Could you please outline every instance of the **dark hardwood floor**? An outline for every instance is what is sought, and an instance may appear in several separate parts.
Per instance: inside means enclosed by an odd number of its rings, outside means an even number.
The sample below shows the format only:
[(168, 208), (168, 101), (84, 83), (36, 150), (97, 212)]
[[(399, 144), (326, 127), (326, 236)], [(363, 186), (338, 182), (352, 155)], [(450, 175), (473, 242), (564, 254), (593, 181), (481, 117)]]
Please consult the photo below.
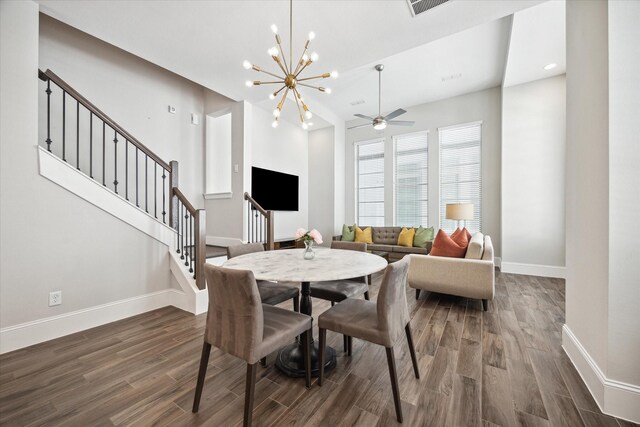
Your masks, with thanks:
[[(560, 280), (497, 273), (496, 298), (489, 305), (489, 312), (482, 312), (480, 301), (423, 292), (418, 302), (412, 289), (407, 291), (412, 320), (413, 335), (421, 371), (421, 380), (414, 379), (408, 348), (404, 339), (397, 344), (396, 355), (405, 426), (456, 426), (622, 426), (633, 425), (602, 414), (561, 347), (561, 327), (564, 321), (564, 282)], [(174, 308), (165, 308), (0, 356), (0, 425), (60, 425), (83, 426), (122, 425), (237, 425), (242, 423), (245, 377), (245, 362), (213, 349), (199, 413), (191, 412), (206, 315), (194, 316)], [(328, 332), (328, 343), (338, 350), (338, 367), (327, 375), (324, 386), (305, 389), (303, 379), (289, 379), (274, 369), (271, 355), (268, 368), (259, 368), (253, 419), (256, 426), (281, 425), (381, 426), (397, 425), (384, 349), (355, 339), (352, 358), (342, 353), (342, 336)], [(314, 299), (315, 316), (330, 305)], [(370, 292), (375, 299), (380, 279), (378, 275)]]

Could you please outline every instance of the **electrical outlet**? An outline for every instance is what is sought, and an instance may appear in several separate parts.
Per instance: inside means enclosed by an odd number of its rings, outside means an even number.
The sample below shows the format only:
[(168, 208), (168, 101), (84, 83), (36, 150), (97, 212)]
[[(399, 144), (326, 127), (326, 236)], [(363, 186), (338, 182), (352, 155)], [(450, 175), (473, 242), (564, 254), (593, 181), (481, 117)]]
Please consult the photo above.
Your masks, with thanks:
[(49, 306), (54, 306), (63, 304), (62, 303), (62, 292), (60, 291), (54, 291), (49, 293)]

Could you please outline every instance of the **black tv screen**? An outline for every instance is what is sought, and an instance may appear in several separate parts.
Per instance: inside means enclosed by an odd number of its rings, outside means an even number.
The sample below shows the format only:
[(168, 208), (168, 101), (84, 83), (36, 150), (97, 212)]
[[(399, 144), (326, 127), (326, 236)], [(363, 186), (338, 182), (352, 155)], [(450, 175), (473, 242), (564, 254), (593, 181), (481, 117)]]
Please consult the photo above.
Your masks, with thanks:
[(288, 174), (260, 168), (252, 167), (252, 188), (251, 195), (265, 210), (284, 211), (298, 211), (298, 190), (299, 176)]

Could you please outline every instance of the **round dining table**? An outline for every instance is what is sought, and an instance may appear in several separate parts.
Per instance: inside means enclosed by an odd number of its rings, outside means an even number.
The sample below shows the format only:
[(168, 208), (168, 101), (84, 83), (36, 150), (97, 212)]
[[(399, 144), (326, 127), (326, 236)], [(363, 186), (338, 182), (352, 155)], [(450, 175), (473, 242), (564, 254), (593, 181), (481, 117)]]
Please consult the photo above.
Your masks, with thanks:
[[(312, 302), (310, 294), (310, 282), (321, 286), (322, 282), (348, 279), (358, 277), (367, 276), (382, 270), (387, 266), (387, 261), (382, 257), (365, 252), (324, 248), (314, 248), (315, 257), (309, 261), (303, 258), (303, 249), (289, 249), (250, 253), (227, 260), (222, 266), (226, 268), (246, 270), (252, 271), (256, 280), (283, 282), (301, 282), (301, 291), (300, 312), (312, 316)], [(301, 344), (299, 340), (279, 350), (275, 365), (286, 375), (294, 377), (303, 377), (305, 373), (303, 356)], [(325, 372), (334, 368), (336, 364), (335, 350), (327, 345), (325, 356)], [(318, 359), (318, 347), (314, 342), (311, 357), (312, 375), (317, 376), (319, 372)]]

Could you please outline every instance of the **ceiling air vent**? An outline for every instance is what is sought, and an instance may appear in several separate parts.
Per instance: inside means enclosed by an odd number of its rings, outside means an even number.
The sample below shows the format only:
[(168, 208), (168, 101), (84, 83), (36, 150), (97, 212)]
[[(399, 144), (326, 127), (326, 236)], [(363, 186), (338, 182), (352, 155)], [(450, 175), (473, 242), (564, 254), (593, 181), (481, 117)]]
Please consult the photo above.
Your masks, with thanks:
[(414, 17), (423, 13), (431, 9), (451, 0), (407, 0), (411, 10), (411, 12)]

